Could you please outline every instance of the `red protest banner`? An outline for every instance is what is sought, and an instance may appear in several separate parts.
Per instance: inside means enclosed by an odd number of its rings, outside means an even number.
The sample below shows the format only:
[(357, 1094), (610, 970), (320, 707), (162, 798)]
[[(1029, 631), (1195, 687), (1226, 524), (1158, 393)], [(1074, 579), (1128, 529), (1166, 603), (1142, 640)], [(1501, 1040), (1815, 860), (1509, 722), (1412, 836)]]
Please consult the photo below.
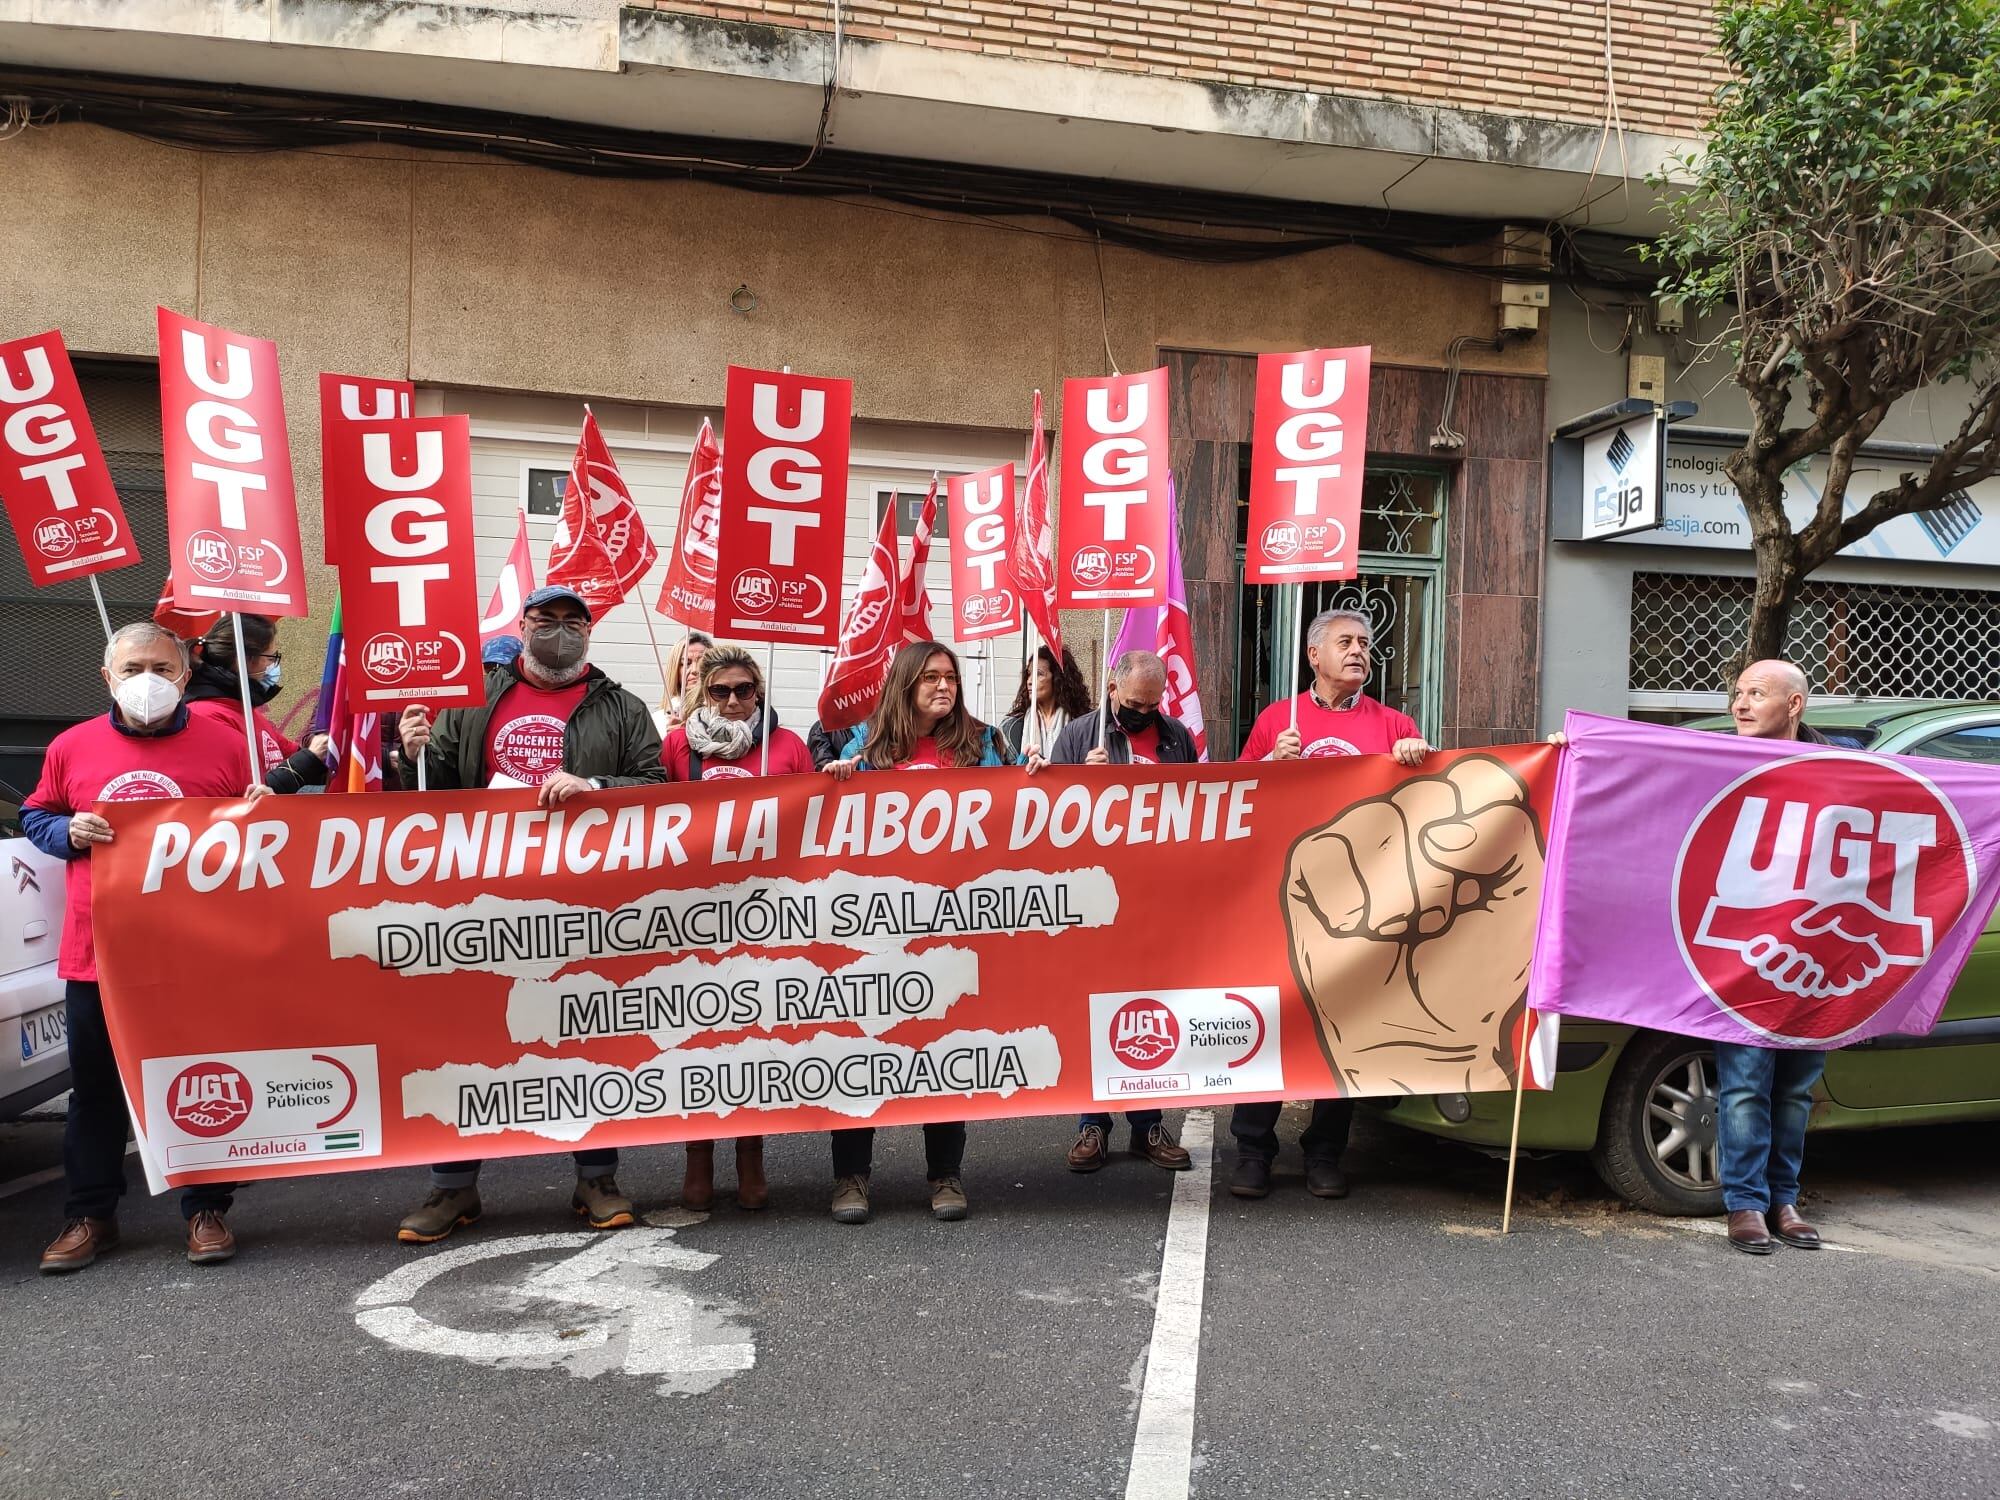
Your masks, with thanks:
[(622, 602), (650, 568), (658, 553), (592, 413), (588, 407), (562, 501), (562, 508), (545, 574), (547, 583), (571, 588), (585, 599), (594, 617)]
[(818, 700), (818, 716), (822, 726), (831, 732), (850, 728), (867, 718), (879, 697), (893, 656), (904, 638), (897, 556), (897, 510), (893, 503), (885, 508), (877, 535), (842, 626), (836, 654)]
[(852, 382), (729, 366), (727, 374), (716, 627), (736, 639), (818, 646), (835, 644), (845, 528)]
[(186, 610), (224, 608), (282, 617), (308, 614), (291, 463), (275, 344), (187, 319), (162, 306), (158, 312), (166, 496), (176, 602)]
[(1245, 583), (1268, 584), (1353, 578), (1358, 572), (1358, 540), (1366, 443), (1371, 346), (1259, 355), (1245, 565)]
[(60, 332), (52, 331), (0, 345), (0, 494), (13, 524), (31, 583), (38, 588), (140, 562)]
[(1059, 607), (1159, 606), (1165, 602), (1165, 556), (1169, 524), (1168, 483), (1167, 371), (1163, 368), (1141, 374), (1065, 381), (1063, 394), (1062, 467), (1057, 534), (1062, 557), (1057, 579)]
[(323, 556), (328, 564), (337, 564), (333, 497), (329, 477), (336, 429), (342, 422), (380, 422), (413, 416), (414, 386), (411, 382), (342, 375), (322, 372), (319, 376), (321, 431), (322, 523)]
[(655, 609), (659, 613), (679, 621), (691, 629), (714, 632), (717, 547), (720, 528), (721, 450), (709, 422), (704, 418), (690, 456), (668, 568)]
[(341, 423), (330, 455), (329, 482), (335, 497), (344, 635), (352, 647), (348, 656), (349, 704), (357, 714), (418, 701), (434, 709), (484, 702), (471, 497), (469, 420), (462, 414), (366, 424)]
[[(456, 792), (355, 803), (323, 798), (126, 802), (107, 805), (116, 836), (92, 854), (100, 911), (97, 957), (121, 1074), (130, 1081), (141, 1141), (169, 1182), (226, 1180), (733, 1135), (1279, 1098), (1488, 1090), (1511, 1086), (1535, 932), (1556, 751), (1540, 745), (1432, 756), (1414, 773), (1381, 756), (1301, 763), (1165, 768), (1138, 780), (1063, 768), (862, 775), (844, 786), (816, 776), (617, 790), (562, 810), (537, 809), (534, 792)], [(159, 963), (197, 924), (204, 935), (204, 964)], [(284, 974), (279, 987), (215, 984), (215, 973)], [(1550, 1077), (1554, 1027), (1546, 1027), (1531, 1072)]]
[(1014, 547), (1015, 499), (1015, 466), (1008, 463), (950, 479), (947, 491), (954, 641), (965, 642), (1014, 633), (1022, 629), (1022, 599), (1012, 586), (1009, 562)]

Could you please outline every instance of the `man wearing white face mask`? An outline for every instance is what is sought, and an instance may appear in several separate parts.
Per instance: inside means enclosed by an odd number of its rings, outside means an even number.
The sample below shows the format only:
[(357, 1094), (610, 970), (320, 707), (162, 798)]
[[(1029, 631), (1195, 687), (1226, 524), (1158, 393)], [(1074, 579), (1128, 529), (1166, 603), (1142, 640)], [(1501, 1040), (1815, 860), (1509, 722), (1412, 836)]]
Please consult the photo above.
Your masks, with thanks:
[[(220, 723), (191, 716), (181, 696), (190, 671), (185, 645), (166, 629), (147, 621), (121, 628), (108, 645), (102, 675), (114, 702), (110, 713), (65, 730), (48, 748), (40, 781), (21, 811), (25, 833), (43, 852), (68, 861), (66, 914), (57, 972), (65, 981), (72, 1086), (63, 1143), (67, 1198), (64, 1229), (43, 1253), (40, 1269), (48, 1273), (80, 1270), (119, 1242), (115, 1213), (125, 1186), (126, 1104), (105, 1021), (94, 956), (89, 854), (114, 838), (109, 821), (89, 809), (97, 802), (159, 798), (260, 796), (269, 789), (250, 780), (245, 740)], [(202, 1184), (182, 1191), (188, 1259), (200, 1265), (228, 1260), (236, 1244), (223, 1218), (232, 1201), (227, 1184)]]

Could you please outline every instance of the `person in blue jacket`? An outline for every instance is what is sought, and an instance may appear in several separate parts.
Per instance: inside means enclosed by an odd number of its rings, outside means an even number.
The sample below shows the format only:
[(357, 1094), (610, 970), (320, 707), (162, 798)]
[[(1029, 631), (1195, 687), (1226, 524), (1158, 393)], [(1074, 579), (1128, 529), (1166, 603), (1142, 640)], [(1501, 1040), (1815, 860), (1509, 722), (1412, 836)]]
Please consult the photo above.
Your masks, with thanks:
[[(1008, 764), (1013, 759), (1002, 735), (967, 711), (962, 695), (958, 657), (946, 645), (927, 641), (904, 645), (893, 659), (873, 716), (850, 733), (839, 757), (822, 769), (842, 782), (860, 771), (919, 771)], [(944, 1221), (964, 1220), (968, 1207), (961, 1176), (966, 1130), (964, 1122), (926, 1124), (923, 1128), (933, 1218)], [(831, 1216), (844, 1225), (865, 1223), (869, 1217), (869, 1186), (874, 1128), (862, 1127), (832, 1132), (832, 1151), (835, 1185)]]

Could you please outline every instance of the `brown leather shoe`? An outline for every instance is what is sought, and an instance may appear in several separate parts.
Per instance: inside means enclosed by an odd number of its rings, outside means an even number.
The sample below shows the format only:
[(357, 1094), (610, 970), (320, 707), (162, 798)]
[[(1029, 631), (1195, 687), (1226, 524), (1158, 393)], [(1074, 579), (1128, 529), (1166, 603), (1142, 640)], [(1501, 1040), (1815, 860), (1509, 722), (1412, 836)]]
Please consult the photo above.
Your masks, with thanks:
[(707, 1213), (713, 1206), (713, 1181), (714, 1141), (689, 1142), (686, 1148), (686, 1164), (682, 1192), (682, 1204), (687, 1210)]
[(1154, 1124), (1134, 1144), (1139, 1153), (1156, 1166), (1173, 1172), (1191, 1169), (1191, 1154), (1177, 1143), (1164, 1124)]
[(1095, 1172), (1106, 1164), (1105, 1134), (1101, 1127), (1093, 1124), (1081, 1127), (1074, 1143), (1067, 1154), (1066, 1161), (1070, 1170), (1081, 1173)]
[(738, 1138), (736, 1142), (737, 1203), (742, 1209), (754, 1211), (765, 1209), (768, 1202), (768, 1190), (764, 1165), (764, 1143), (762, 1138)]
[(72, 1272), (90, 1266), (98, 1255), (118, 1246), (119, 1233), (115, 1220), (80, 1216), (67, 1222), (60, 1233), (43, 1251), (39, 1266), (41, 1273), (52, 1274)]
[(1800, 1215), (1795, 1205), (1787, 1204), (1776, 1207), (1768, 1217), (1768, 1227), (1773, 1234), (1786, 1245), (1803, 1250), (1818, 1250), (1823, 1243), (1819, 1231)]
[(1731, 1211), (1728, 1216), (1728, 1241), (1735, 1248), (1745, 1253), (1756, 1255), (1768, 1255), (1774, 1253), (1775, 1243), (1767, 1230), (1763, 1213), (1753, 1209)]
[(223, 1263), (234, 1257), (237, 1247), (235, 1237), (226, 1224), (222, 1214), (214, 1210), (199, 1211), (188, 1223), (187, 1260), (196, 1265)]

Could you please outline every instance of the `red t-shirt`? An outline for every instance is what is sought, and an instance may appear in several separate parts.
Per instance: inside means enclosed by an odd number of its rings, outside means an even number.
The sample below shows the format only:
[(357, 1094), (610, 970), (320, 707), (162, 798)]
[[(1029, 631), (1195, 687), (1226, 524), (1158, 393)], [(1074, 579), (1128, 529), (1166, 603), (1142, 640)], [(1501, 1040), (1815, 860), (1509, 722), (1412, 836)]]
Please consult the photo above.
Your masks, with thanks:
[(908, 758), (893, 763), (896, 770), (932, 770), (945, 768), (935, 735), (928, 735), (917, 738)]
[[(248, 784), (246, 750), (241, 734), (210, 717), (190, 717), (182, 730), (167, 735), (135, 736), (120, 732), (106, 714), (66, 730), (48, 746), (40, 779), (27, 803), (50, 812), (73, 815), (101, 802), (190, 797), (240, 797)], [(66, 912), (57, 970), (61, 979), (94, 982), (97, 978), (93, 943), (91, 861), (87, 852), (67, 863)]]
[(1156, 724), (1137, 732), (1125, 731), (1133, 764), (1154, 765), (1159, 764), (1159, 731)]
[(485, 757), (485, 779), (501, 774), (527, 785), (540, 786), (551, 774), (562, 769), (566, 724), (588, 690), (587, 679), (558, 689), (544, 689), (520, 678), (503, 692), (489, 717)]
[[(262, 768), (259, 776), (284, 763), (300, 747), (280, 731), (261, 709), (253, 709), (253, 718), (257, 729)], [(242, 708), (240, 700), (231, 698), (207, 698), (189, 702), (190, 716), (218, 721), (234, 735), (242, 737)]]
[[(1309, 692), (1298, 696), (1298, 724), (1304, 759), (1363, 754), (1388, 754), (1399, 739), (1422, 737), (1413, 719), (1364, 695), (1358, 697), (1351, 709), (1334, 711), (1321, 707)], [(1280, 734), (1290, 727), (1291, 703), (1283, 700), (1266, 708), (1257, 718), (1238, 760), (1255, 761), (1268, 759)]]
[[(791, 731), (778, 727), (773, 730), (770, 740), (769, 774), (773, 776), (805, 773), (813, 770), (810, 753), (804, 741)], [(704, 756), (701, 780), (705, 781), (756, 777), (762, 773), (763, 755), (761, 746), (754, 746), (740, 758), (731, 761)], [(662, 760), (670, 781), (683, 782), (690, 780), (691, 761), (685, 727), (670, 731), (663, 743)]]

